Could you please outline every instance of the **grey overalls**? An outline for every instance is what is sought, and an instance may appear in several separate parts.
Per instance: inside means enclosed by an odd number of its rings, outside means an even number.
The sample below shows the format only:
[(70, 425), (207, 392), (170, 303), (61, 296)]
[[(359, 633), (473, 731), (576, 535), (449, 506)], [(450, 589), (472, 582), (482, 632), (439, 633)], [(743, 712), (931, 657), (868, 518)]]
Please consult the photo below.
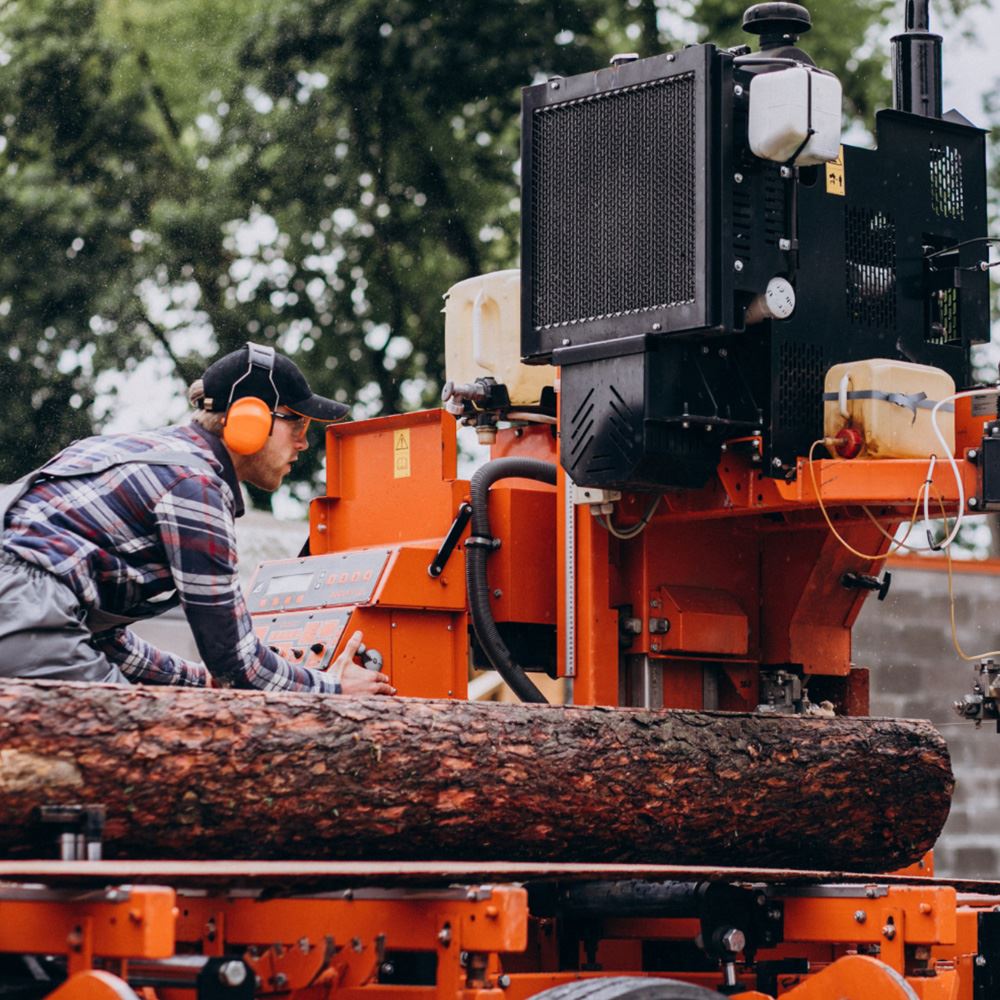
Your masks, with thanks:
[[(24, 678), (129, 684), (127, 677), (90, 643), (94, 634), (160, 614), (179, 603), (176, 592), (129, 609), (127, 615), (116, 615), (98, 609), (84, 610), (73, 590), (56, 576), (0, 549), (0, 678)], [(130, 463), (183, 466), (213, 472), (210, 462), (188, 451), (152, 450), (144, 453), (115, 456), (101, 460), (89, 467), (62, 473), (43, 466), (0, 490), (0, 528), (4, 525), (7, 513), (39, 480), (98, 475), (111, 468)]]

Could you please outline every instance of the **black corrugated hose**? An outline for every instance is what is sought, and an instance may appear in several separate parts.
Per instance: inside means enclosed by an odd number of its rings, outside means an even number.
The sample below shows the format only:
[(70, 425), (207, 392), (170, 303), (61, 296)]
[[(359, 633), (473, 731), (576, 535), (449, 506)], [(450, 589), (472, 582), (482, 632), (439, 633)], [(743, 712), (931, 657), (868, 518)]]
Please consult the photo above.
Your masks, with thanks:
[(556, 465), (540, 460), (510, 457), (494, 460), (481, 467), (473, 474), (470, 484), (470, 496), (472, 507), (471, 535), (466, 544), (466, 582), (471, 617), (475, 634), (490, 663), (522, 702), (547, 703), (547, 699), (527, 676), (523, 668), (514, 661), (498, 630), (490, 605), (490, 592), (486, 570), (487, 556), (493, 548), (493, 537), (490, 531), (488, 508), (489, 488), (500, 479), (523, 478), (556, 485)]

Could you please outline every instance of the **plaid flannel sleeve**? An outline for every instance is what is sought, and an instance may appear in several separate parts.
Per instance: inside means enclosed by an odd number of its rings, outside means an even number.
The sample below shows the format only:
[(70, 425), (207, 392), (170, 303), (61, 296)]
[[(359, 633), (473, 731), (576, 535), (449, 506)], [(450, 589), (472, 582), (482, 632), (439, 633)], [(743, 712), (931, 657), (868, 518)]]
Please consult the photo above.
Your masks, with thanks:
[(237, 574), (237, 555), (233, 520), (218, 484), (206, 475), (182, 477), (160, 500), (155, 509), (160, 537), (166, 552), (180, 600), (206, 668), (224, 685), (273, 691), (300, 691), (335, 693), (334, 682), (324, 675), (286, 661), (264, 646), (255, 634)]
[(208, 687), (210, 674), (202, 664), (192, 662), (154, 647), (129, 629), (121, 628), (94, 636), (94, 645), (132, 681), (143, 684)]

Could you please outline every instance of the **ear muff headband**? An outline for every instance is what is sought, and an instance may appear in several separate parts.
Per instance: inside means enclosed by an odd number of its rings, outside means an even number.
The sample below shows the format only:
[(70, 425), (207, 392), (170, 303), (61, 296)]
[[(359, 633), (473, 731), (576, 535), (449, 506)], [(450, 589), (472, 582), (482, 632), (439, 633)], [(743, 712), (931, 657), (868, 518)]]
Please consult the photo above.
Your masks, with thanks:
[[(223, 441), (233, 452), (243, 455), (252, 454), (262, 449), (271, 433), (274, 419), (273, 414), (278, 404), (279, 396), (273, 377), (275, 353), (273, 348), (248, 342), (248, 370), (234, 382), (230, 394), (223, 425)], [(245, 379), (251, 375), (255, 367), (266, 371), (274, 396), (274, 403), (271, 407), (262, 399), (252, 396), (243, 397), (234, 401), (236, 387)]]

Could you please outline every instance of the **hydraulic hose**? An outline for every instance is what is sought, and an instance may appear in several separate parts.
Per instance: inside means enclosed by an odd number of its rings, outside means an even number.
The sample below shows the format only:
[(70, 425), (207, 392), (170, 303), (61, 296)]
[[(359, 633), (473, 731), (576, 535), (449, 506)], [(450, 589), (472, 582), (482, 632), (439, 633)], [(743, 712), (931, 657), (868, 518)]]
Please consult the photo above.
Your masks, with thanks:
[(470, 496), (472, 507), (471, 537), (466, 541), (466, 586), (474, 632), (488, 660), (522, 702), (547, 703), (547, 699), (527, 676), (522, 666), (516, 663), (501, 636), (490, 607), (490, 591), (486, 570), (487, 556), (497, 545), (490, 531), (488, 501), (490, 487), (499, 480), (509, 478), (523, 478), (556, 485), (556, 465), (539, 460), (509, 457), (494, 460), (479, 468), (473, 475), (470, 484)]

